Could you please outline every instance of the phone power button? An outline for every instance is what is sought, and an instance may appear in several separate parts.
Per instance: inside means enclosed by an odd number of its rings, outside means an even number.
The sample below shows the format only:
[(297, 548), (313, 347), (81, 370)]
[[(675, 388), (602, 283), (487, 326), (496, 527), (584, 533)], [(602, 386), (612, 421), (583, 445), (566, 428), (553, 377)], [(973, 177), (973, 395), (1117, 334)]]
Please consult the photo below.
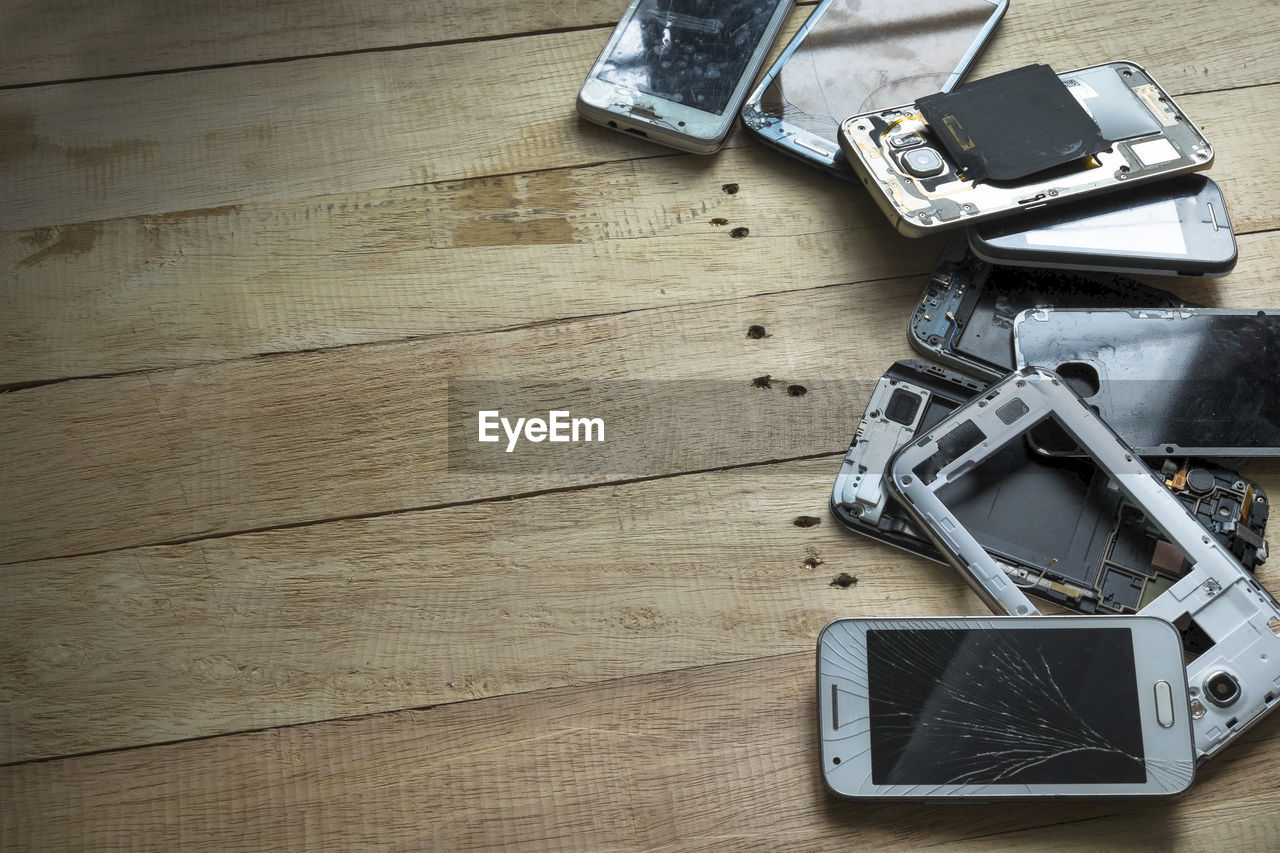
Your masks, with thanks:
[(1167, 728), (1174, 725), (1174, 706), (1171, 685), (1166, 681), (1161, 680), (1156, 682), (1154, 686), (1155, 692), (1156, 718), (1160, 726)]

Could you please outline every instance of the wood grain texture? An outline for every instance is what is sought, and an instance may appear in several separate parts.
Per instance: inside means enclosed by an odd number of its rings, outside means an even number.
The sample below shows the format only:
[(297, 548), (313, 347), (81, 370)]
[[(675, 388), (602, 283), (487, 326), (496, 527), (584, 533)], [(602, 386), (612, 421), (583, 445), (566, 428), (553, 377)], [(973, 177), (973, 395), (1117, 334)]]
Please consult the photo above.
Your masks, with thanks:
[[(6, 567), (0, 630), (8, 639), (0, 656), (4, 725), (0, 761), (17, 761), (498, 695), (811, 648), (824, 622), (849, 611), (934, 613), (983, 612), (954, 572), (848, 533), (827, 517), (826, 506), (839, 455), (814, 460), (449, 508)], [(831, 586), (842, 572), (858, 577), (853, 587)], [(799, 515), (820, 519), (817, 526), (798, 526)]]
[[(695, 309), (646, 311), (486, 334), (453, 335), (401, 344), (350, 348), (44, 386), (0, 395), (0, 442), (12, 451), (0, 467), (0, 502), (11, 508), (0, 530), (0, 562), (74, 553), (485, 498), (563, 486), (742, 464), (844, 449), (868, 392), (841, 380), (875, 380), (893, 358), (909, 356), (902, 320), (918, 296), (920, 282), (911, 278), (717, 303)], [(631, 424), (644, 423), (650, 404), (685, 406), (686, 430), (671, 439), (670, 451), (637, 467), (604, 462), (574, 469), (531, 471), (494, 448), (498, 464), (462, 465), (475, 457), (451, 458), (446, 431), (451, 380), (521, 380), (586, 380), (590, 387), (566, 386), (552, 403), (604, 420), (623, 436)], [(793, 397), (785, 389), (797, 381), (813, 391)], [(756, 341), (746, 334), (751, 325), (762, 325), (767, 336)], [(770, 376), (770, 389), (756, 387), (755, 378)], [(503, 394), (471, 411), (500, 405)]]
[(870, 805), (836, 801), (824, 794), (817, 771), (812, 651), (459, 705), (0, 769), (0, 830), (12, 848), (284, 850), (325, 848), (394, 850), (443, 849), (720, 850), (894, 850), (944, 846), (965, 850), (1218, 849), (1224, 838), (1237, 850), (1269, 850), (1280, 827), (1280, 795), (1268, 781), (1280, 731), (1271, 719), (1203, 769), (1193, 789), (1179, 800), (1145, 804), (1087, 803), (952, 805)]
[[(632, 138), (579, 122), (572, 106), (585, 73), (607, 34), (593, 30), (388, 52), (356, 54), (291, 62), (0, 92), (0, 185), (7, 186), (7, 203), (0, 212), (0, 230), (17, 230), (89, 221), (589, 164), (647, 156)], [(1106, 17), (1083, 5), (1054, 1), (1023, 4), (1018, 14), (1026, 33), (1075, 28), (1098, 16), (1109, 22), (1090, 44), (1100, 62), (1132, 52), (1136, 43), (1153, 46), (1134, 55), (1174, 95), (1205, 90), (1208, 65), (1189, 65), (1183, 39), (1188, 30), (1198, 33), (1196, 53), (1233, 68), (1233, 86), (1274, 83), (1280, 75), (1271, 48), (1278, 11), (1244, 0), (1208, 6), (1188, 0), (1169, 3), (1156, 17), (1138, 0), (1110, 4)], [(986, 55), (989, 71), (1044, 59), (1039, 43), (1027, 36), (1006, 49), (998, 38)], [(1251, 21), (1246, 31), (1219, 25), (1232, 19)], [(1206, 110), (1190, 102), (1182, 105), (1198, 121)], [(1267, 109), (1233, 111), (1232, 115), (1266, 116)], [(667, 152), (653, 145), (653, 156)]]
[(9, 357), (0, 366), (0, 382), (15, 382), (213, 361), (265, 352), (340, 346), (387, 339), (512, 326), (561, 318), (715, 300), (757, 293), (926, 272), (939, 242), (911, 243), (895, 234), (864, 194), (758, 147), (707, 158), (672, 156), (601, 166), (127, 219), (0, 235), (0, 269), (8, 269), (0, 330)]
[(409, 3), (380, 0), (356, 4), (325, 0), (268, 0), (264, 2), (205, 2), (198, 0), (171, 2), (94, 3), (87, 0), (60, 0), (54, 3), (14, 0), (0, 16), (11, 43), (0, 60), (0, 86), (139, 73), (442, 42), (502, 37), (532, 32), (613, 25), (625, 5), (615, 0), (582, 0), (572, 3), (534, 4), (513, 1), (479, 4), (448, 0), (425, 3)]
[[(484, 334), (457, 334), (388, 345), (355, 347), (41, 386), (0, 395), (0, 444), (12, 450), (0, 466), (0, 503), (10, 507), (0, 531), (0, 563), (65, 555), (518, 494), (550, 488), (767, 461), (844, 449), (873, 381), (897, 358), (911, 357), (904, 326), (922, 285), (922, 276), (812, 289), (680, 308), (653, 309)], [(678, 408), (687, 421), (658, 454), (538, 471), (516, 464), (464, 464), (478, 457), (450, 455), (446, 425), (451, 380), (557, 380), (584, 380), (557, 393), (553, 402), (620, 428), (649, 423), (647, 410), (660, 405)], [(1219, 280), (1153, 280), (1190, 300), (1210, 305), (1276, 307), (1271, 259), (1280, 254), (1280, 233), (1241, 238), (1241, 261), (1234, 274)], [(759, 325), (767, 337), (752, 340), (746, 330)], [(807, 389), (799, 398), (786, 393), (792, 383)], [(755, 387), (754, 378), (771, 377), (769, 389)], [(910, 259), (928, 269), (933, 260), (917, 255)]]
[[(709, 158), (675, 155), (588, 167), (120, 219), (0, 234), (0, 348), (0, 385), (221, 360), (250, 355), (518, 325), (568, 317), (708, 301), (780, 290), (926, 273), (941, 244), (907, 239), (893, 232), (865, 193), (755, 145)], [(1280, 88), (1267, 86), (1184, 98), (1191, 114), (1203, 117), (1218, 150), (1212, 175), (1223, 188), (1238, 232), (1274, 229), (1280, 221), (1270, 200), (1280, 196), (1280, 160), (1269, 141), (1280, 135), (1280, 115), (1270, 107)]]
[[(820, 626), (833, 616), (983, 613), (955, 572), (845, 532), (826, 513), (830, 484), (865, 397), (865, 383), (908, 350), (902, 327), (940, 244), (897, 238), (865, 196), (735, 135), (717, 157), (685, 156), (579, 122), (572, 98), (623, 3), (344, 4), (312, 0), (37, 7), (19, 0), (1, 10), (0, 85), (116, 73), (142, 76), (0, 90), (0, 494), (0, 764), (0, 840), (0, 849), (717, 849), (1111, 848), (1270, 849), (1280, 828), (1273, 774), (1277, 724), (1272, 720), (1214, 761), (1188, 796), (1172, 804), (853, 808), (826, 799), (816, 772), (811, 649)], [(1156, 281), (1207, 305), (1277, 307), (1279, 5), (1237, 0), (1216, 4), (1017, 0), (975, 75), (1046, 60), (1060, 70), (1122, 58), (1143, 63), (1207, 132), (1241, 243), (1241, 267), (1224, 281)], [(590, 401), (615, 424), (651, 423), (655, 388), (699, 415), (657, 424), (641, 462), (546, 467), (460, 463), (445, 434), (449, 395), (474, 403), (473, 381), (535, 379), (606, 388)], [(1276, 496), (1280, 465), (1248, 468)], [(188, 63), (222, 67), (150, 76)]]

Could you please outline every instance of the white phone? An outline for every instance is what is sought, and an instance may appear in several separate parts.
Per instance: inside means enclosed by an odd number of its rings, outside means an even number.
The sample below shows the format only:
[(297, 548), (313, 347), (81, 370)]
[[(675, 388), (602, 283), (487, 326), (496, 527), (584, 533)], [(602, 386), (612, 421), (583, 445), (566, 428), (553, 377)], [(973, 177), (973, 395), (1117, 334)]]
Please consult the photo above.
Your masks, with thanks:
[(710, 154), (722, 147), (750, 87), (791, 8), (792, 0), (632, 0), (584, 83), (577, 100), (578, 111), (589, 120), (628, 133), (694, 153)]
[(1192, 784), (1196, 764), (1181, 637), (1170, 622), (1150, 616), (1032, 616), (1026, 617), (841, 619), (826, 625), (818, 640), (818, 702), (821, 773), (828, 790), (840, 797), (886, 799), (1155, 797), (1179, 794)]

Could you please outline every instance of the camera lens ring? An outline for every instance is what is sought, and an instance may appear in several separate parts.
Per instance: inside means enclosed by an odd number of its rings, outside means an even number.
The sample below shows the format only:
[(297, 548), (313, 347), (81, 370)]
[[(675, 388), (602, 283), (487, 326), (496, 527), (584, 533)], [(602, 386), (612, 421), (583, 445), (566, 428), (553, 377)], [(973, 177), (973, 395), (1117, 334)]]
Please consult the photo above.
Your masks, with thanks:
[(1227, 707), (1233, 704), (1239, 699), (1241, 692), (1239, 682), (1234, 676), (1227, 672), (1219, 670), (1211, 674), (1204, 682), (1204, 695), (1214, 704), (1220, 707)]
[(927, 146), (918, 146), (904, 150), (899, 159), (902, 169), (912, 176), (923, 178), (935, 176), (942, 174), (946, 167), (945, 162), (938, 152)]

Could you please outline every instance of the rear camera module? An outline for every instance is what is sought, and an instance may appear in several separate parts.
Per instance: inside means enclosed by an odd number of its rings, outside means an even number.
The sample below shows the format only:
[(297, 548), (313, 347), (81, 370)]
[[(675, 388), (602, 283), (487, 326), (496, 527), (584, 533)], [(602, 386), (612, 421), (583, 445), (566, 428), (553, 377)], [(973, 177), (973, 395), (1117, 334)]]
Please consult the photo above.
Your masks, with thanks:
[(1207, 698), (1216, 705), (1225, 707), (1234, 703), (1240, 697), (1240, 686), (1234, 676), (1222, 671), (1218, 671), (1211, 675), (1204, 683), (1204, 691)]
[(920, 147), (905, 151), (901, 156), (901, 163), (905, 171), (917, 177), (929, 177), (938, 175), (944, 170), (945, 164), (942, 158), (934, 149), (926, 147)]

